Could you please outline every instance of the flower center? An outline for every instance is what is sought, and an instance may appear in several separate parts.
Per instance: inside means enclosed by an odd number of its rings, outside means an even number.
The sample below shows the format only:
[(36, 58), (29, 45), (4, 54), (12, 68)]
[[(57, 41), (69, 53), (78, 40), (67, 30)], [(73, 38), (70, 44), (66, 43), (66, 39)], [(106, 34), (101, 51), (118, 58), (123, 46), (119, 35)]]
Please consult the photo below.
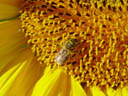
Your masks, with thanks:
[(110, 86), (114, 88), (123, 87), (127, 82), (128, 78), (127, 73), (128, 75), (128, 3), (122, 0), (120, 1), (100, 0), (102, 1), (96, 0), (40, 0), (25, 0), (24, 7), (21, 12), (22, 30), (28, 38), (28, 44), (32, 44), (32, 50), (36, 57), (38, 61), (42, 64), (46, 64), (52, 68), (58, 66), (57, 62), (55, 62), (55, 58), (62, 49), (63, 48), (68, 45), (64, 44), (70, 40), (74, 38), (79, 42), (74, 51), (68, 50), (68, 55), (66, 60), (63, 54), (59, 54), (61, 59), (65, 59), (60, 67), (64, 67), (64, 68), (68, 73), (87, 86), (93, 85), (102, 86)]

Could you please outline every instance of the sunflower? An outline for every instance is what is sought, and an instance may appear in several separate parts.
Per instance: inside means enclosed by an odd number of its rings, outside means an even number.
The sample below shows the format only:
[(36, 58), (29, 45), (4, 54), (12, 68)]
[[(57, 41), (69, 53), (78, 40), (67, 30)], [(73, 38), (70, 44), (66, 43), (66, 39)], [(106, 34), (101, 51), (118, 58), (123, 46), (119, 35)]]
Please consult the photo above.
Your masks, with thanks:
[[(0, 47), (0, 96), (66, 96), (128, 96), (128, 32), (128, 1), (124, 0), (23, 0), (1, 0), (0, 3), (0, 42), (1, 40)], [(61, 53), (62, 51), (66, 51), (66, 53)], [(76, 46), (73, 45), (78, 41)], [(74, 50), (70, 50), (71, 47)], [(61, 61), (61, 63), (57, 62)]]

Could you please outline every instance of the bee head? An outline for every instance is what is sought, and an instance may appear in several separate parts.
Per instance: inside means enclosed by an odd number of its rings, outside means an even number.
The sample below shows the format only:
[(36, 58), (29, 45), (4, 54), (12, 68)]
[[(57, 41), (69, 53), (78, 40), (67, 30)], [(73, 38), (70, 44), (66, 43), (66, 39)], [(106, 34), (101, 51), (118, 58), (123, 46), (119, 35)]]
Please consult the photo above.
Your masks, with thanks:
[(67, 49), (72, 50), (76, 49), (75, 48), (78, 44), (78, 40), (76, 39), (71, 38), (67, 40), (66, 45), (65, 45)]
[(78, 40), (76, 39), (71, 39), (72, 43), (75, 45), (79, 44), (78, 43)]

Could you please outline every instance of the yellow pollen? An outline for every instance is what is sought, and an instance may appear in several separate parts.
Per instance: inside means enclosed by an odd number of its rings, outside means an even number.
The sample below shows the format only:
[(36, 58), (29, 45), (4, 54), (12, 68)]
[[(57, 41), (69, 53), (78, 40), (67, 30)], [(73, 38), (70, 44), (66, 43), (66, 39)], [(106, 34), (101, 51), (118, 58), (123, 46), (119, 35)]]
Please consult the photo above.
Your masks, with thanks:
[(37, 59), (41, 64), (46, 64), (47, 66), (51, 66), (51, 68), (58, 67), (54, 59), (63, 46), (64, 42), (70, 38), (75, 38), (79, 41), (79, 45), (75, 49), (76, 52), (72, 52), (69, 57), (64, 63), (64, 65), (59, 67), (64, 67), (65, 70), (84, 85), (87, 86), (93, 85), (110, 87), (115, 88), (122, 87), (126, 84), (128, 80), (128, 75), (127, 77), (128, 71), (128, 2), (125, 0), (25, 0), (24, 7), (21, 11), (22, 31), (28, 39), (28, 44), (32, 44), (32, 51)]

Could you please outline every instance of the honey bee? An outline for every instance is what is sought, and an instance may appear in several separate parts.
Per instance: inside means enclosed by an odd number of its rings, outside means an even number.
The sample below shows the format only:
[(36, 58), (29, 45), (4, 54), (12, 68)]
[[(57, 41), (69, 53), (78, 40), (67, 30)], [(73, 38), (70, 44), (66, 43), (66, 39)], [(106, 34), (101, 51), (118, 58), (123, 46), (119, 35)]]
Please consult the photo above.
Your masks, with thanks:
[(67, 40), (66, 40), (63, 45), (63, 46), (59, 52), (58, 53), (54, 60), (58, 65), (63, 65), (64, 63), (68, 58), (74, 50), (78, 44), (78, 40), (76, 39), (71, 38)]

